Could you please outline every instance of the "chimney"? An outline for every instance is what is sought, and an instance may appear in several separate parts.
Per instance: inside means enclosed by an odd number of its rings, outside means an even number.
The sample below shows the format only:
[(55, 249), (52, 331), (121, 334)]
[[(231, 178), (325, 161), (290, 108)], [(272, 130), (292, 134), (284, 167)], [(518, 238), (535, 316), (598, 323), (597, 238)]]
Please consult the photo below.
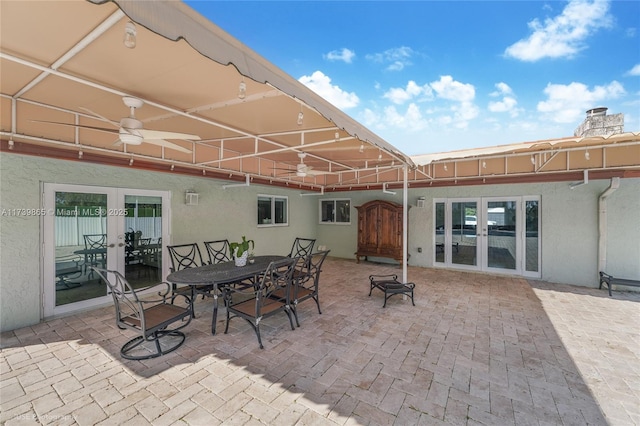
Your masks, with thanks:
[(608, 107), (596, 107), (586, 111), (586, 118), (578, 127), (574, 132), (574, 136), (580, 137), (603, 136), (608, 136), (625, 132), (624, 131), (624, 114), (621, 113), (612, 115), (607, 115)]

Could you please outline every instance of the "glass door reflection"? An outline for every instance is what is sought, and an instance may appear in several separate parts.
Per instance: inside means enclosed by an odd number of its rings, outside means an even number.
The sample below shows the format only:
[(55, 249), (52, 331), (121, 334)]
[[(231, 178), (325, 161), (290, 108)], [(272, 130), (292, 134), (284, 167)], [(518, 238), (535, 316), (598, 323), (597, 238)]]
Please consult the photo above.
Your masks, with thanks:
[(93, 266), (104, 268), (107, 263), (107, 193), (88, 193), (56, 191), (55, 196), (55, 211), (53, 220), (55, 255), (54, 263), (55, 273), (55, 306), (60, 306), (106, 296), (106, 287), (92, 270)]
[(125, 277), (134, 288), (149, 286), (161, 280), (162, 272), (162, 197), (158, 196), (132, 195), (125, 195), (123, 215), (125, 222), (125, 246), (124, 255)]
[(477, 245), (477, 231), (478, 203), (475, 201), (465, 201), (461, 202), (451, 202), (451, 218), (452, 240), (451, 248), (452, 258), (452, 264), (474, 266), (478, 266)]

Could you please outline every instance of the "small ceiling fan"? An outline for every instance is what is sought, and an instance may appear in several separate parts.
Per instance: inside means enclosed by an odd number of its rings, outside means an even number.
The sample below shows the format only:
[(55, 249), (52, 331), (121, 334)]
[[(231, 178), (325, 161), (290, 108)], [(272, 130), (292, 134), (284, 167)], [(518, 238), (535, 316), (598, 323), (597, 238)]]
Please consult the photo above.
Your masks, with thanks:
[(289, 174), (294, 174), (298, 177), (305, 177), (309, 175), (313, 176), (320, 175), (329, 174), (333, 174), (333, 172), (321, 171), (313, 170), (313, 167), (305, 164), (304, 159), (307, 154), (303, 152), (300, 152), (297, 154), (300, 159), (300, 163), (296, 165), (296, 170), (281, 168), (274, 168), (274, 170), (282, 170)]
[(190, 134), (156, 130), (144, 129), (141, 121), (135, 118), (135, 110), (143, 106), (144, 102), (139, 99), (131, 97), (123, 97), (123, 101), (126, 106), (130, 108), (130, 116), (122, 118), (119, 122), (113, 121), (86, 108), (80, 108), (98, 119), (112, 125), (117, 129), (110, 129), (101, 127), (46, 121), (39, 121), (45, 123), (76, 127), (105, 132), (112, 134), (118, 134), (119, 138), (115, 145), (123, 144), (134, 145), (141, 145), (143, 142), (167, 148), (186, 153), (191, 153), (191, 150), (168, 141), (166, 139), (200, 140), (199, 136)]

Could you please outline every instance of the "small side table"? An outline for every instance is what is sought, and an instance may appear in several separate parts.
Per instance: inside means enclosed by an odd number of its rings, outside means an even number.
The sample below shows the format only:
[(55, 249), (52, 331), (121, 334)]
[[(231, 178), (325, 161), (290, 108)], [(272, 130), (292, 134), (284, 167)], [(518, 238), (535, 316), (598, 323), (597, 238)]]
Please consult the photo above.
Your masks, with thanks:
[(392, 296), (396, 294), (401, 294), (410, 296), (412, 304), (415, 307), (414, 298), (414, 293), (415, 283), (403, 283), (399, 282), (396, 275), (369, 275), (370, 283), (370, 291), (369, 296), (371, 296), (373, 289), (376, 288), (384, 292), (385, 296), (385, 300), (382, 308), (386, 307), (387, 300)]

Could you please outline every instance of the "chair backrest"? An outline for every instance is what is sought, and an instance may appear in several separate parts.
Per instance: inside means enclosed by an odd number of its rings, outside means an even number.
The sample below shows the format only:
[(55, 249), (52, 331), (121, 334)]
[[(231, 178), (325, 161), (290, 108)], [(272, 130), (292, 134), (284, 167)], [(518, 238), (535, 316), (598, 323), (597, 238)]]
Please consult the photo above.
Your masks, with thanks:
[(309, 269), (310, 273), (314, 280), (316, 285), (317, 285), (319, 281), (319, 277), (322, 270), (322, 266), (330, 250), (324, 250), (326, 251), (315, 252), (311, 257)]
[[(130, 328), (133, 327), (145, 329), (144, 310), (142, 305), (136, 293), (123, 275), (117, 271), (110, 270), (94, 267), (93, 268), (107, 285), (112, 296), (116, 312), (116, 323)], [(127, 317), (127, 322), (122, 320)]]
[(308, 261), (309, 258), (313, 251), (313, 248), (316, 241), (315, 239), (301, 238), (297, 237), (294, 241), (290, 252), (288, 256), (292, 258), (300, 257)]
[(302, 258), (302, 262), (298, 264), (298, 270), (303, 273), (307, 273), (309, 268), (309, 262), (311, 259), (311, 253), (313, 253), (313, 247), (316, 242), (316, 239), (306, 238), (298, 238), (293, 241), (293, 245), (291, 247), (291, 252), (289, 253), (289, 257), (298, 257)]
[(216, 264), (229, 261), (231, 260), (230, 255), (230, 251), (229, 242), (226, 238), (225, 240), (205, 241), (204, 244), (208, 254), (210, 264)]
[(276, 292), (286, 298), (286, 304), (289, 305), (289, 289), (292, 283), (294, 269), (295, 271), (296, 264), (300, 262), (300, 258), (290, 258), (271, 262), (264, 273), (258, 287), (256, 305), (256, 316), (260, 316), (263, 306), (271, 300)]
[(82, 237), (84, 237), (85, 249), (97, 249), (106, 247), (106, 242), (107, 234), (86, 234)]
[(197, 243), (167, 246), (170, 255), (171, 263), (171, 272), (175, 272), (184, 269), (202, 266), (204, 264), (199, 247)]

